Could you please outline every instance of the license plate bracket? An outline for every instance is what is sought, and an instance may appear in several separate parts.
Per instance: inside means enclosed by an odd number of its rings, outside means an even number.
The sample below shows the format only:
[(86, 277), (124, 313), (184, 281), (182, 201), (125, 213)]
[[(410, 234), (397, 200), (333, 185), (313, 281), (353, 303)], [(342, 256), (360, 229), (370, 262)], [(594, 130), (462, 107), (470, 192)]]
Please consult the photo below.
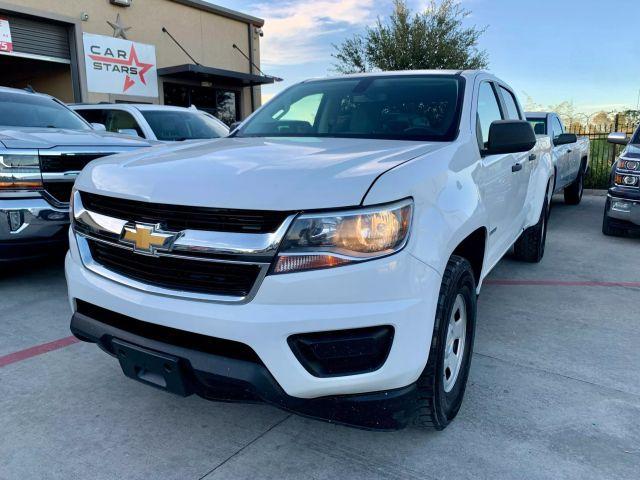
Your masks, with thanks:
[(111, 342), (123, 372), (126, 376), (142, 383), (185, 397), (193, 393), (186, 382), (184, 365), (180, 358), (151, 350), (114, 338)]

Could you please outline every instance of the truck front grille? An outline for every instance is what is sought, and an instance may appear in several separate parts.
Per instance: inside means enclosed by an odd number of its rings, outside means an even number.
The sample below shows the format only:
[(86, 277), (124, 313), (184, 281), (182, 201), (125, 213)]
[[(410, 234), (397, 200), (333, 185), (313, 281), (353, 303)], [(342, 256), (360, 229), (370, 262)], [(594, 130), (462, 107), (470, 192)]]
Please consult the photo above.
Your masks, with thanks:
[(76, 154), (70, 153), (57, 154), (43, 153), (39, 155), (41, 171), (43, 175), (43, 186), (45, 191), (48, 195), (50, 202), (59, 206), (60, 204), (64, 205), (69, 204), (72, 187), (78, 172), (82, 170), (87, 164), (93, 160), (117, 153), (118, 152), (103, 152), (99, 153), (80, 153)]
[(138, 254), (130, 250), (98, 241), (87, 239), (93, 261), (113, 272), (149, 285), (175, 290), (214, 295), (238, 297), (245, 297), (249, 295), (260, 273), (260, 266), (254, 264), (228, 263), (191, 259), (180, 257), (161, 256), (157, 257)]
[(268, 233), (276, 231), (291, 212), (279, 211), (226, 209), (162, 204), (128, 200), (113, 197), (81, 192), (81, 199), (84, 206), (87, 210), (115, 218), (126, 219), (130, 221), (155, 224), (160, 223), (166, 230), (177, 231), (191, 229), (224, 232), (247, 233)]
[(54, 155), (44, 153), (46, 154), (40, 154), (40, 161), (41, 171), (44, 173), (57, 173), (82, 170), (90, 161), (107, 156), (113, 153), (72, 154)]
[(70, 202), (71, 192), (74, 184), (73, 181), (65, 182), (48, 182), (44, 181), (43, 184), (44, 189), (49, 196), (53, 198), (54, 203), (61, 204), (67, 204)]

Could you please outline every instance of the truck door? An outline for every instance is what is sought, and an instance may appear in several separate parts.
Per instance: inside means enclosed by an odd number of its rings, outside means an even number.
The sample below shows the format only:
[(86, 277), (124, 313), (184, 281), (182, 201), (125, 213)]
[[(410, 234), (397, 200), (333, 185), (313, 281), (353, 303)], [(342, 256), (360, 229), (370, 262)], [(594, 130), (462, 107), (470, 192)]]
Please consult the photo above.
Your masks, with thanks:
[(567, 185), (568, 177), (570, 173), (570, 152), (569, 154), (570, 146), (568, 145), (561, 145), (559, 146), (555, 145), (555, 141), (564, 131), (561, 123), (559, 119), (555, 114), (550, 117), (551, 136), (554, 142), (553, 151), (554, 155), (557, 159), (556, 164), (557, 170), (556, 185), (556, 189), (560, 189)]
[[(492, 263), (498, 260), (506, 251), (519, 233), (516, 225), (519, 220), (517, 211), (519, 207), (514, 200), (518, 194), (519, 183), (514, 179), (518, 173), (518, 159), (512, 154), (483, 155), (479, 188), (489, 216), (489, 234), (487, 260)], [(488, 81), (484, 81), (480, 83), (476, 99), (476, 130), (479, 148), (482, 153), (487, 147), (491, 123), (506, 118), (494, 84)]]
[[(512, 179), (516, 184), (515, 195), (512, 200), (512, 206), (514, 213), (516, 228), (522, 229), (529, 214), (528, 208), (529, 208), (528, 198), (529, 186), (534, 164), (530, 159), (530, 152), (523, 152), (513, 154), (515, 160), (521, 169), (515, 172)], [(509, 90), (503, 86), (499, 86), (498, 90), (502, 101), (503, 110), (508, 120), (526, 120), (519, 107), (514, 94)]]

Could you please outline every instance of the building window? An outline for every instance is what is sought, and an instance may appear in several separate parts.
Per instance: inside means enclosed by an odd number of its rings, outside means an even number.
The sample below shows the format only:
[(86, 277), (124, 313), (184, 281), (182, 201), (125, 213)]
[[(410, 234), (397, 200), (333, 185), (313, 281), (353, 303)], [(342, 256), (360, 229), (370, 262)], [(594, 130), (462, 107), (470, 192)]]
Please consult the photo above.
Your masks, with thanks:
[(196, 86), (166, 82), (163, 84), (164, 92), (164, 104), (167, 105), (187, 107), (194, 106), (199, 109), (210, 113), (228, 125), (241, 119), (240, 112), (240, 92), (235, 90), (211, 87)]

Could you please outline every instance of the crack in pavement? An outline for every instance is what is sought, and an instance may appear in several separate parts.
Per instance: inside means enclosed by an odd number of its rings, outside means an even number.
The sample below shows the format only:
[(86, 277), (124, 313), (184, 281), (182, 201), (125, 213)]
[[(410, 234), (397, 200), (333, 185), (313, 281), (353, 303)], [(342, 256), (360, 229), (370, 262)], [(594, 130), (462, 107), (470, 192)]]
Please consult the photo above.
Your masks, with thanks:
[(203, 480), (225, 464), (262, 438), (274, 429), (282, 424), (287, 420), (292, 417), (293, 414), (288, 414), (286, 417), (280, 420), (261, 433), (248, 443), (240, 448), (235, 452), (202, 476), (197, 479), (199, 480)]
[(490, 355), (477, 352), (473, 352), (474, 355), (492, 359), (519, 367), (537, 371), (587, 384), (593, 386), (597, 387), (640, 398), (640, 394), (622, 390), (617, 388), (597, 383), (587, 380), (556, 372), (540, 367), (530, 365), (526, 365), (515, 361), (501, 358)]

